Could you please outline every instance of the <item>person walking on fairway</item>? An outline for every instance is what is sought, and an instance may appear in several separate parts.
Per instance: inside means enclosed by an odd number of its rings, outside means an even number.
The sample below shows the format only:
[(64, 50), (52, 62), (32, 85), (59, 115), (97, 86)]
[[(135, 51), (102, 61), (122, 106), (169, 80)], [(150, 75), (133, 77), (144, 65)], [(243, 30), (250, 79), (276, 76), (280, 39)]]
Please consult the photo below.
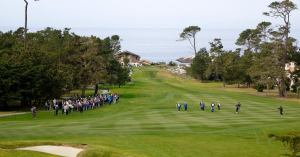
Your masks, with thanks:
[(180, 111), (181, 109), (181, 104), (179, 102), (177, 105), (177, 110)]
[(64, 107), (65, 105), (65, 101), (63, 99), (61, 102), (62, 115), (66, 114), (65, 113)]
[(186, 102), (184, 105), (184, 110), (187, 111), (188, 110), (188, 106)]
[(57, 103), (57, 101), (54, 97), (53, 101), (53, 105), (54, 107)]
[(32, 117), (32, 118), (36, 118), (36, 107), (34, 106), (33, 105), (31, 109)]
[(217, 106), (219, 111), (221, 110), (221, 104), (219, 102)]
[(79, 107), (80, 113), (83, 113), (83, 102), (79, 101)]
[(67, 116), (69, 112), (69, 107), (67, 103), (66, 101), (63, 107), (63, 114), (64, 112)]
[(280, 115), (283, 115), (283, 107), (281, 105), (278, 109), (280, 113)]
[(236, 113), (237, 115), (240, 111), (241, 105), (239, 101), (237, 105), (236, 103)]
[(203, 112), (205, 109), (205, 104), (202, 100), (200, 103), (200, 108)]
[(49, 100), (45, 101), (45, 108), (48, 112), (50, 109), (50, 103), (49, 105), (48, 101)]
[(59, 105), (57, 104), (55, 104), (54, 107), (55, 112), (55, 116), (59, 115), (58, 114), (59, 109)]
[(215, 104), (213, 102), (211, 105), (211, 112), (214, 112), (215, 110)]

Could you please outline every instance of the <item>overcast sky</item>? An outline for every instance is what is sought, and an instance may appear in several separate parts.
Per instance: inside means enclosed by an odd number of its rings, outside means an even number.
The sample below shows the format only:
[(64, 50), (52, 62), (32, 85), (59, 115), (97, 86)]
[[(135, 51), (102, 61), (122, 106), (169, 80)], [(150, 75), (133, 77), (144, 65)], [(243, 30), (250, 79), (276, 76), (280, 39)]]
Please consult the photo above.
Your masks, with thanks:
[[(250, 28), (254, 28), (260, 21), (269, 21), (276, 25), (282, 22), (278, 19), (273, 19), (262, 15), (263, 12), (268, 11), (268, 5), (274, 0), (40, 0), (36, 2), (33, 0), (29, 0), (29, 20), (28, 27), (30, 31), (33, 31), (47, 27), (61, 28), (67, 27), (82, 35), (94, 35), (104, 37), (116, 34), (120, 35), (123, 40), (122, 45), (123, 49), (133, 51), (140, 54), (144, 57), (149, 59), (158, 60), (162, 58), (174, 58), (189, 54), (193, 54), (187, 43), (180, 42), (176, 42), (180, 33), (184, 27), (192, 25), (199, 25), (202, 29), (199, 35), (199, 47), (209, 46), (208, 42), (217, 37), (222, 39), (226, 49), (232, 49), (236, 48), (234, 43), (241, 31)], [(0, 0), (0, 31), (4, 31), (24, 26), (24, 0)], [(298, 10), (293, 13), (291, 20), (293, 30), (291, 35), (300, 40), (300, 13)], [(126, 28), (149, 28), (153, 29), (162, 28), (173, 28), (169, 30), (126, 30)], [(296, 4), (300, 5), (300, 0), (293, 0)]]
[[(262, 12), (267, 10), (267, 5), (273, 0), (41, 0), (37, 2), (33, 0), (27, 0), (30, 2), (29, 9), (29, 27), (47, 27), (45, 26), (59, 27), (119, 27), (123, 28), (128, 27), (147, 27), (177, 28), (184, 27), (188, 25), (198, 25), (202, 27), (219, 29), (226, 28), (247, 28), (255, 25), (259, 22), (267, 18), (262, 16)], [(0, 26), (22, 26), (24, 18), (24, 4), (23, 0), (0, 0)], [(293, 14), (292, 22), (295, 27), (299, 27), (300, 23), (296, 19), (300, 19), (299, 10)], [(293, 0), (297, 3), (299, 0)]]

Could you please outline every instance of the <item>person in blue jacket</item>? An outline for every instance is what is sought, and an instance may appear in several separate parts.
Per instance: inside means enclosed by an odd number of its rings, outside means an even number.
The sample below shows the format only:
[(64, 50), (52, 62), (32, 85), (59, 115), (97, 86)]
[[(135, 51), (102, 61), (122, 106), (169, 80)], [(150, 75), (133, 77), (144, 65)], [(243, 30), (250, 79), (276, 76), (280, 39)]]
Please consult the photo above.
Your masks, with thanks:
[(184, 105), (184, 110), (187, 111), (188, 110), (188, 106), (186, 102)]

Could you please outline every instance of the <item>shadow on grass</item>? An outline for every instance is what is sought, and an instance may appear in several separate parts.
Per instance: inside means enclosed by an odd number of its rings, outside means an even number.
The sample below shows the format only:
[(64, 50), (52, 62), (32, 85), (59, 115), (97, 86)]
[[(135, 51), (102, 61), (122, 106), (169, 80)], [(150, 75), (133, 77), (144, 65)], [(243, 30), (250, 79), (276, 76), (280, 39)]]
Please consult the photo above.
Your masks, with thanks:
[(0, 142), (0, 149), (15, 149), (24, 147), (37, 146), (45, 145), (62, 146), (68, 146), (77, 148), (81, 148), (83, 149), (89, 146), (86, 144), (81, 144), (65, 143), (54, 142), (48, 141), (50, 142), (36, 141), (25, 141), (23, 142)]
[(131, 154), (129, 155), (118, 152), (116, 150), (112, 150), (108, 148), (93, 148), (82, 152), (77, 156), (80, 157), (119, 157), (123, 156), (121, 157), (129, 156), (136, 157), (136, 155)]
[(125, 94), (121, 94), (120, 97), (123, 99), (127, 99), (138, 98), (142, 98), (147, 96), (144, 94), (130, 93), (123, 93)]
[[(289, 157), (294, 157), (290, 154), (282, 154), (282, 156)], [(300, 157), (300, 155), (295, 156), (298, 157)]]

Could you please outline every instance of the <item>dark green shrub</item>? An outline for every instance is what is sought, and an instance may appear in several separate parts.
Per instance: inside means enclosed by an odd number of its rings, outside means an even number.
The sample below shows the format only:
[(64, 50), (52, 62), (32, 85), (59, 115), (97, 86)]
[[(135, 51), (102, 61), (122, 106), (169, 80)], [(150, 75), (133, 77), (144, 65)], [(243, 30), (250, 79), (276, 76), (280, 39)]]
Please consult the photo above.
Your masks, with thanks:
[(262, 84), (257, 84), (255, 87), (255, 88), (257, 91), (258, 92), (263, 92), (264, 90), (265, 88), (266, 90), (266, 86)]
[(269, 137), (274, 139), (278, 141), (281, 141), (284, 145), (288, 147), (291, 152), (292, 152), (291, 157), (297, 157), (297, 155), (300, 151), (300, 136), (298, 135), (291, 135), (281, 136), (277, 136), (273, 134), (270, 134)]

